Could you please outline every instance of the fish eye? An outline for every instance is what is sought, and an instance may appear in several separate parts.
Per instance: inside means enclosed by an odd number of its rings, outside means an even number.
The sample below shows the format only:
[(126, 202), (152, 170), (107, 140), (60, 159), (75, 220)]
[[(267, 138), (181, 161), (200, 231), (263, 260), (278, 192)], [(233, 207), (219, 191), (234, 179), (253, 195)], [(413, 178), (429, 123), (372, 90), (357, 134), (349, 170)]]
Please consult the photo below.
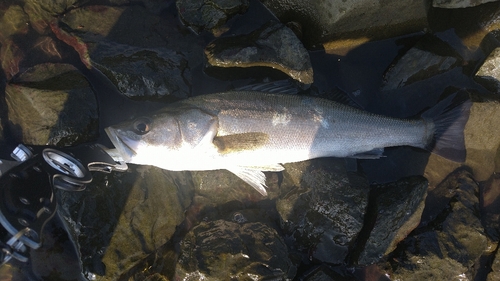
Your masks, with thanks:
[(149, 132), (151, 128), (151, 119), (144, 117), (140, 117), (134, 121), (133, 128), (135, 133), (141, 135), (145, 134)]

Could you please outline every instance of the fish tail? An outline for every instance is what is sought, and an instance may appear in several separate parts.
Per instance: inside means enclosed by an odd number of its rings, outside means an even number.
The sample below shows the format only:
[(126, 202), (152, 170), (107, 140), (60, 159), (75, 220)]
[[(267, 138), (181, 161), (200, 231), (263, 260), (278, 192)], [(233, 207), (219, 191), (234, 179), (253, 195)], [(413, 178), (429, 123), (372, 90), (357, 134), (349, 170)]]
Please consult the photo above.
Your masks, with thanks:
[(472, 103), (469, 98), (469, 94), (465, 90), (461, 90), (456, 93), (449, 96), (422, 114), (422, 118), (426, 120), (431, 120), (434, 124), (434, 132), (432, 140), (426, 147), (426, 149), (447, 159), (457, 162), (464, 162), (466, 157), (466, 150), (464, 136), (464, 129), (469, 117), (470, 109)]

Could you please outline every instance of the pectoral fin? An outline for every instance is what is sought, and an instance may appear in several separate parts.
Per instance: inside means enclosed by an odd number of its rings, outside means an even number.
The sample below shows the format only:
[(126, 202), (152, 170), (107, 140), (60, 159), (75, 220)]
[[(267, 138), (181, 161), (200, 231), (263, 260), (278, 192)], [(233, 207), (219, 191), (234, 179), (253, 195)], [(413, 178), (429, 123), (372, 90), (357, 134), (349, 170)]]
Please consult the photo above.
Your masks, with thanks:
[(261, 195), (266, 196), (267, 196), (267, 192), (266, 190), (267, 186), (265, 184), (266, 177), (264, 173), (262, 171), (244, 167), (233, 167), (233, 168), (226, 169), (231, 172), (250, 185), (258, 191)]

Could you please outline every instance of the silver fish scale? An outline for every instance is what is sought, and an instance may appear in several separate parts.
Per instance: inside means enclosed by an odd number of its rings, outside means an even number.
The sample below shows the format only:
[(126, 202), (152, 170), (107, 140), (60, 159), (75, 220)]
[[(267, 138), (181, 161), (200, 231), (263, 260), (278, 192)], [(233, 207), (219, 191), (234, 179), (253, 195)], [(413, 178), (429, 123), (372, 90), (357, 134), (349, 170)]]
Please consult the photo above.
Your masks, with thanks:
[[(219, 125), (218, 136), (259, 132), (269, 135), (269, 143), (260, 149), (264, 152), (287, 158), (279, 162), (290, 162), (319, 157), (335, 156), (340, 157), (349, 156), (374, 149), (392, 146), (409, 145), (423, 148), (427, 143), (429, 136), (425, 135), (425, 123), (422, 119), (418, 120), (406, 120), (387, 117), (373, 114), (331, 101), (303, 96), (287, 96), (258, 92), (239, 92), (235, 91), (196, 97), (186, 102), (191, 105), (202, 108), (218, 116)], [(302, 159), (290, 159), (292, 151)]]

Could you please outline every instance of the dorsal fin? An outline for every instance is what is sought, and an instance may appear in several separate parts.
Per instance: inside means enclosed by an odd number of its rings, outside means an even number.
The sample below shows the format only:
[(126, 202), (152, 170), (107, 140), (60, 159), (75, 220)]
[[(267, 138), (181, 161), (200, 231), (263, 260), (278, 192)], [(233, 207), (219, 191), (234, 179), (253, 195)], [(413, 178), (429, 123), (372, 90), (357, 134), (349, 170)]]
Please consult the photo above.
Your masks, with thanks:
[(288, 80), (280, 80), (278, 81), (267, 82), (252, 84), (248, 85), (234, 89), (233, 91), (255, 91), (271, 93), (275, 93), (295, 95), (299, 93), (302, 89), (298, 85), (292, 81)]

